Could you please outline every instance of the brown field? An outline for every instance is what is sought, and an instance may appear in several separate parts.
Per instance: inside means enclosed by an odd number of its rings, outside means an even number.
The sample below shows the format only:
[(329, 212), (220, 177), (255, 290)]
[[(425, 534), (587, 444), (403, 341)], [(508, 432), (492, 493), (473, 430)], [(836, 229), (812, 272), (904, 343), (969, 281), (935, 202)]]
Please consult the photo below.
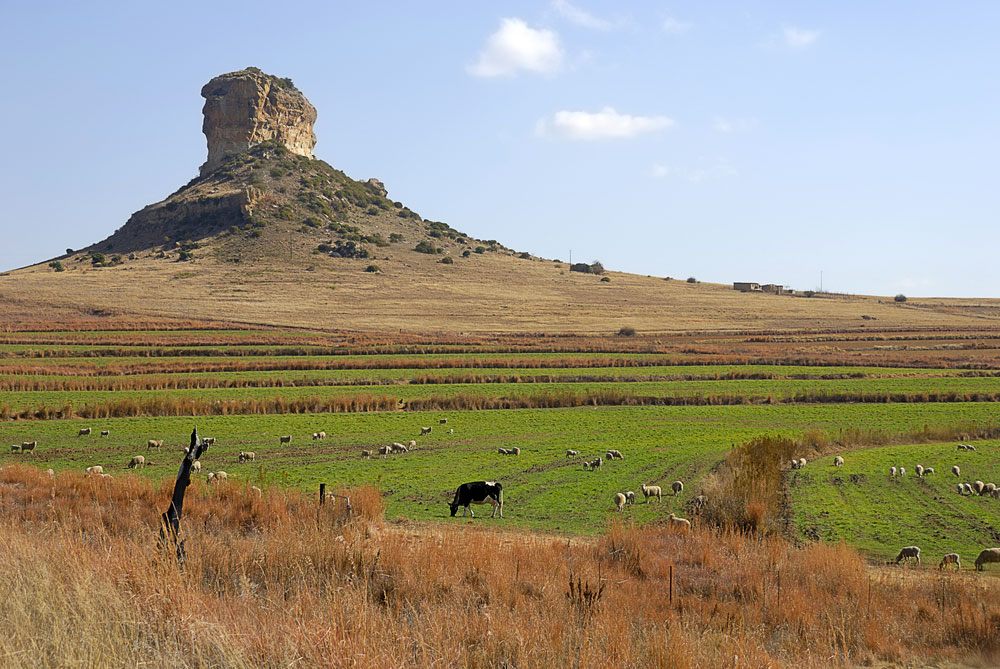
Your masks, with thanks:
[(914, 299), (899, 305), (890, 297), (825, 295), (812, 298), (739, 293), (724, 285), (609, 272), (610, 284), (596, 276), (569, 272), (566, 263), (494, 253), (456, 259), (453, 265), (438, 264), (438, 258), (396, 247), (379, 251), (380, 275), (362, 271), (372, 260), (333, 259), (309, 253), (325, 233), (297, 233), (282, 245), (274, 239), (267, 248), (282, 250), (246, 266), (221, 262), (212, 253), (216, 240), (207, 239), (194, 262), (176, 263), (146, 251), (116, 267), (92, 268), (87, 262), (65, 260), (66, 272), (56, 273), (43, 264), (0, 275), (0, 318), (8, 328), (39, 329), (63, 322), (103, 329), (118, 328), (124, 324), (169, 326), (217, 322), (376, 333), (419, 333), (423, 336), (526, 333), (608, 335), (627, 325), (646, 335), (652, 333), (896, 329), (991, 329), (1000, 325), (1000, 300)]
[(351, 490), (355, 516), (347, 520), (298, 493), (271, 489), (259, 501), (244, 486), (210, 490), (198, 481), (189, 490), (182, 526), (188, 557), (183, 569), (156, 548), (154, 528), (170, 487), (134, 478), (104, 481), (64, 472), (54, 479), (34, 468), (11, 466), (0, 471), (2, 612), (9, 625), (0, 642), (5, 666), (277, 666), (658, 667), (869, 666), (887, 661), (907, 666), (992, 666), (1000, 653), (1000, 585), (997, 580), (868, 566), (846, 546), (815, 544), (800, 549), (775, 536), (760, 537), (703, 525), (681, 534), (659, 526), (636, 528), (612, 520), (600, 539), (571, 539), (502, 531), (495, 519), (455, 520), (447, 525), (384, 524), (379, 492), (371, 487)]

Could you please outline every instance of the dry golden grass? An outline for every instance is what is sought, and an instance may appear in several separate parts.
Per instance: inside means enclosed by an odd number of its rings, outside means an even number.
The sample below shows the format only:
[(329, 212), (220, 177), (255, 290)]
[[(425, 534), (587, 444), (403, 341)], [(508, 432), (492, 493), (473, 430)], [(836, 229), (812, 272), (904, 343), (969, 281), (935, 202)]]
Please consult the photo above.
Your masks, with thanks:
[(325, 233), (295, 233), (289, 258), (287, 241), (280, 247), (282, 253), (242, 265), (217, 261), (213, 249), (220, 241), (207, 240), (191, 264), (158, 259), (149, 250), (117, 267), (93, 268), (87, 262), (65, 261), (66, 272), (54, 273), (44, 264), (0, 275), (0, 313), (14, 323), (89, 317), (114, 321), (170, 319), (199, 319), (232, 323), (430, 335), (470, 333), (577, 333), (612, 334), (625, 325), (645, 334), (696, 331), (779, 331), (809, 329), (914, 328), (994, 328), (1000, 324), (1000, 300), (914, 299), (898, 305), (890, 298), (856, 296), (811, 298), (738, 293), (726, 285), (679, 281), (615, 272), (608, 273), (611, 283), (601, 282), (598, 276), (569, 272), (568, 265), (495, 253), (456, 258), (453, 265), (441, 265), (438, 256), (415, 253), (400, 245), (378, 250), (379, 275), (362, 271), (372, 260), (335, 259), (310, 254)]
[(612, 521), (604, 538), (580, 540), (495, 530), (494, 520), (455, 521), (449, 526), (383, 526), (381, 498), (372, 488), (351, 491), (356, 517), (345, 523), (318, 511), (312, 498), (271, 489), (259, 501), (245, 488), (210, 490), (198, 483), (189, 490), (182, 527), (189, 557), (183, 570), (155, 548), (156, 519), (168, 496), (169, 481), (156, 486), (141, 480), (91, 480), (69, 473), (54, 478), (26, 466), (0, 470), (0, 614), (8, 624), (0, 640), (3, 666), (433, 667), (692, 667), (837, 666), (888, 661), (917, 666), (945, 660), (995, 664), (1000, 646), (1000, 586), (994, 578), (868, 567), (850, 548), (819, 544), (796, 548), (781, 539), (700, 528), (682, 534), (655, 527), (639, 529)]

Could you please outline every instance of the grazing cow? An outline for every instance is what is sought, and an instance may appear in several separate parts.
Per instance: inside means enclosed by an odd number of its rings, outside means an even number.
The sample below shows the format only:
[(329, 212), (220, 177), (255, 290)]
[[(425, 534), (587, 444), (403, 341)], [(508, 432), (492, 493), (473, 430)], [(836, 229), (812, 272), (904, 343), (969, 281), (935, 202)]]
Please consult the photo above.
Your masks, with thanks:
[(37, 440), (27, 442), (22, 442), (21, 447), (21, 452), (24, 453), (29, 451), (33, 451), (37, 445)]
[(422, 436), (430, 433), (432, 429), (431, 427), (421, 427), (420, 430), (421, 430), (420, 435)]
[(282, 444), (290, 444), (291, 440), (291, 435), (285, 435), (279, 437), (279, 445)]
[(102, 430), (101, 433), (101, 437), (107, 437), (110, 435), (110, 431), (108, 430)]
[(449, 505), (451, 516), (455, 516), (459, 507), (464, 507), (463, 518), (468, 513), (474, 518), (474, 513), (471, 508), (470, 504), (483, 504), (488, 503), (493, 506), (493, 512), (491, 518), (496, 517), (499, 511), (499, 517), (502, 518), (503, 496), (501, 483), (492, 481), (480, 481), (461, 484), (457, 489), (453, 500)]
[(91, 428), (80, 428), (78, 432), (78, 436), (87, 436), (91, 434)]

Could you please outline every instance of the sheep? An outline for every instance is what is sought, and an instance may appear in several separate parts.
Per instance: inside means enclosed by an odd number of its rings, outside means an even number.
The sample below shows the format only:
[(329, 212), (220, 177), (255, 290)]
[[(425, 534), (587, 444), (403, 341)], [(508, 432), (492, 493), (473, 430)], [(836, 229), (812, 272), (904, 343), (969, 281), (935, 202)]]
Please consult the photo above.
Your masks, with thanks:
[(140, 468), (144, 466), (146, 462), (144, 456), (140, 455), (135, 455), (130, 461), (127, 465), (127, 468), (133, 469)]
[(635, 504), (635, 493), (632, 491), (627, 491), (625, 494), (626, 499), (626, 503), (633, 505)]
[(417, 442), (414, 440), (410, 440), (407, 445), (409, 449), (413, 449), (417, 446)]
[(443, 418), (439, 420), (439, 424), (447, 424), (448, 420), (447, 418)]
[(202, 469), (202, 465), (200, 461), (201, 460), (195, 460), (192, 464), (192, 471), (196, 472), (200, 472)]
[(605, 457), (609, 460), (624, 459), (622, 453), (618, 450), (608, 450)]
[(691, 527), (690, 520), (678, 517), (673, 513), (671, 512), (669, 516), (669, 524), (672, 529), (683, 531), (690, 531)]
[(395, 442), (390, 445), (392, 453), (404, 453), (408, 452), (407, 447), (401, 443)]
[(793, 470), (797, 470), (800, 469), (800, 465), (798, 459), (792, 459), (790, 468)]
[(676, 496), (682, 492), (683, 492), (684, 486), (682, 481), (677, 480), (671, 483), (671, 488), (673, 492), (673, 496)]
[(986, 483), (984, 487), (983, 495), (988, 495), (992, 496), (997, 488), (996, 484), (991, 482), (992, 483)]
[(894, 562), (897, 564), (904, 560), (909, 560), (910, 558), (914, 558), (918, 567), (920, 564), (920, 556), (919, 558), (920, 548), (916, 546), (908, 546), (901, 549)]
[(805, 467), (807, 463), (806, 459), (804, 458), (800, 458), (799, 461), (799, 467), (800, 469)]
[(566, 453), (566, 457), (577, 457), (579, 454), (577, 450), (567, 449)]
[(965, 493), (965, 487), (963, 483), (958, 483), (957, 486), (958, 491), (960, 495), (964, 495)]
[(584, 461), (583, 464), (583, 468), (585, 471), (590, 469), (590, 461)]
[(890, 476), (894, 478), (897, 474), (897, 467), (893, 466), (891, 466), (889, 472), (890, 470)]
[(976, 447), (975, 446), (971, 444), (967, 444), (966, 446), (966, 450), (971, 451), (976, 451)]
[(708, 506), (708, 498), (704, 495), (698, 495), (689, 502), (690, 505), (693, 510), (698, 511)]
[(29, 451), (33, 451), (37, 445), (37, 439), (29, 442), (22, 442), (21, 447), (21, 452), (24, 453)]
[(113, 476), (109, 474), (105, 473), (103, 473), (100, 475), (102, 479), (108, 482), (112, 481), (113, 480)]
[(49, 468), (51, 469), (47, 469), (46, 472), (49, 476), (50, 478), (54, 478), (55, 477), (55, 473), (53, 469)]
[(101, 433), (101, 437), (109, 437), (110, 433), (110, 431), (108, 430), (102, 430)]
[(159, 440), (151, 439), (147, 441), (147, 451), (148, 451), (154, 448), (158, 449), (158, 450), (162, 449), (163, 443), (162, 439)]
[(641, 489), (648, 504), (650, 497), (655, 497), (658, 501), (662, 501), (661, 497), (662, 491), (660, 486), (648, 486), (642, 483)]
[(921, 464), (917, 464), (915, 468), (916, 473), (918, 477), (923, 477), (924, 475), (924, 468)]
[(94, 465), (96, 466), (91, 466), (86, 468), (85, 473), (89, 475), (95, 476), (103, 474), (103, 467), (99, 465)]
[(975, 566), (977, 571), (982, 571), (984, 564), (989, 563), (1000, 562), (1000, 548), (987, 548), (980, 552), (975, 561)]
[(455, 432), (453, 428), (450, 428), (448, 432), (448, 433), (453, 435)]
[(924, 474), (925, 476), (930, 475), (935, 473), (935, 471), (933, 467), (926, 467), (924, 470)]
[(291, 435), (282, 435), (284, 436), (279, 436), (279, 445), (284, 444), (290, 444), (292, 439)]
[(206, 482), (212, 484), (217, 484), (226, 483), (228, 479), (228, 474), (224, 471), (219, 471), (215, 472), (211, 472), (207, 475)]
[(422, 436), (426, 435), (430, 433), (432, 429), (431, 427), (421, 427), (420, 430), (420, 436)]
[(78, 436), (89, 436), (91, 433), (91, 428), (80, 428), (78, 432)]
[(262, 498), (262, 489), (256, 486), (251, 486), (250, 489), (251, 493), (255, 495), (258, 499)]
[(518, 456), (520, 453), (520, 449), (519, 447), (515, 447), (513, 448), (508, 450), (508, 454)]
[(251, 462), (255, 462), (256, 456), (255, 452), (247, 452), (241, 451), (238, 456), (238, 463)]
[(985, 486), (984, 482), (980, 480), (976, 480), (972, 485), (973, 489), (977, 494), (981, 496), (983, 492)]
[(956, 477), (960, 476), (960, 468), (957, 464), (952, 467), (952, 472)]
[(939, 570), (944, 569), (946, 565), (954, 565), (956, 571), (961, 571), (960, 556), (956, 553), (950, 553), (943, 556), (943, 558), (939, 564)]
[(370, 459), (373, 455), (373, 451), (371, 450), (363, 450), (362, 449), (361, 454), (362, 459)]
[(325, 431), (321, 431), (312, 434), (312, 440), (323, 440), (327, 437)]
[(502, 447), (498, 447), (498, 454), (503, 455), (508, 455), (509, 453), (508, 449)]
[(904, 477), (905, 475), (905, 468), (901, 466), (900, 468), (899, 466), (899, 475), (900, 477)]
[(11, 453), (16, 453), (20, 452), (21, 446), (18, 444), (14, 444), (10, 446), (11, 450)]
[(619, 512), (623, 512), (626, 501), (626, 497), (623, 493), (619, 492), (614, 494), (614, 502), (616, 507)]
[(965, 490), (968, 495), (970, 495), (974, 494), (973, 486), (969, 483), (965, 483)]
[(391, 446), (386, 445), (382, 446), (378, 449), (378, 454), (382, 456), (383, 459), (392, 452)]
[(833, 462), (834, 466), (838, 467), (842, 467), (844, 464), (844, 459), (843, 457), (839, 455), (835, 457)]
[(600, 457), (598, 457), (590, 462), (591, 468), (593, 470), (601, 468), (603, 464), (603, 459)]
[(202, 439), (202, 444), (206, 448), (202, 450), (207, 450), (208, 447), (216, 444), (216, 437), (206, 437)]

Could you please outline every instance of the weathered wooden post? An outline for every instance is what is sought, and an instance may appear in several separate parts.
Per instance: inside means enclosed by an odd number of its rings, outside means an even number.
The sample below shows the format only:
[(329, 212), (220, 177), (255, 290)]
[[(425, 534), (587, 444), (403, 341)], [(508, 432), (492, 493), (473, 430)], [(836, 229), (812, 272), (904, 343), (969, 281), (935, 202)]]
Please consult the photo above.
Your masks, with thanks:
[(186, 488), (190, 483), (190, 472), (194, 461), (200, 458), (205, 448), (198, 436), (196, 426), (191, 435), (190, 443), (180, 467), (174, 487), (170, 506), (166, 512), (161, 515), (161, 523), (160, 534), (158, 543), (161, 548), (165, 546), (168, 538), (174, 547), (179, 565), (183, 566), (185, 554), (184, 549), (184, 541), (179, 538), (179, 521), (182, 514), (183, 501)]
[(326, 489), (326, 483), (320, 483), (319, 490), (319, 502), (320, 506), (324, 505), (326, 496), (325, 487)]

